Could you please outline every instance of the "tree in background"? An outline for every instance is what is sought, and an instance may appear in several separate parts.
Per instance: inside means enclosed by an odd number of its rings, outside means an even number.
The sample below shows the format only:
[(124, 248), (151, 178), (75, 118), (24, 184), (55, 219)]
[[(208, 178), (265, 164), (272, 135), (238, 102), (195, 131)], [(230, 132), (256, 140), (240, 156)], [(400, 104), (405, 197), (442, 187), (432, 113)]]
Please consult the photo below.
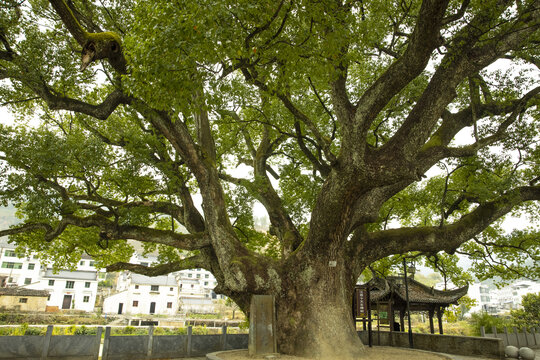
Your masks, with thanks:
[(528, 329), (532, 327), (540, 327), (540, 294), (529, 293), (523, 296), (521, 304), (523, 308), (521, 309), (511, 311), (511, 316), (514, 326), (518, 327), (519, 329), (526, 328)]
[[(469, 255), (479, 278), (502, 274), (506, 280), (522, 275), (538, 278), (539, 237), (535, 226), (505, 235), (500, 223), (507, 214), (520, 214), (531, 223), (538, 220), (539, 181), (538, 86), (540, 7), (539, 0), (277, 1), (223, 0), (219, 1), (5, 0), (0, 6), (0, 102), (13, 111), (17, 126), (0, 126), (0, 200), (17, 206), (23, 223), (0, 232), (21, 246), (64, 267), (77, 262), (83, 252), (89, 254), (110, 271), (127, 270), (151, 276), (192, 268), (211, 270), (218, 282), (215, 291), (229, 296), (246, 312), (253, 294), (270, 294), (276, 296), (278, 345), (281, 353), (352, 358), (363, 350), (352, 321), (350, 308), (353, 286), (366, 267), (389, 269), (405, 255), (435, 261), (453, 253)], [(146, 251), (160, 251), (158, 263), (147, 266), (127, 263), (133, 251), (128, 239), (143, 242)], [(267, 233), (254, 226), (252, 206), (256, 202), (265, 207), (270, 225)]]
[(471, 308), (477, 305), (477, 300), (473, 299), (466, 295), (459, 299), (457, 305), (453, 305), (448, 308), (445, 312), (446, 319), (450, 322), (462, 321), (466, 318), (464, 316), (469, 312)]
[(481, 336), (481, 328), (482, 326), (487, 332), (491, 332), (492, 327), (496, 327), (498, 333), (504, 333), (504, 328), (511, 326), (512, 322), (508, 319), (500, 317), (496, 317), (488, 314), (485, 312), (478, 312), (472, 314), (470, 321), (471, 326), (473, 330), (473, 336)]

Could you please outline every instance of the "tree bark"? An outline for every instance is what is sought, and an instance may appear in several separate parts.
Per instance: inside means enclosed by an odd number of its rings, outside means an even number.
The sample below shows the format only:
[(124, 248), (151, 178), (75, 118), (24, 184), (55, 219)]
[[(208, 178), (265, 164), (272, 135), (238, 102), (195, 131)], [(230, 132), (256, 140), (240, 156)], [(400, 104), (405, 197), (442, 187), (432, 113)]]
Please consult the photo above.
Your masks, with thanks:
[(352, 291), (355, 280), (346, 264), (335, 264), (326, 260), (317, 264), (299, 264), (295, 271), (287, 271), (283, 281), (282, 292), (278, 294), (276, 299), (278, 350), (282, 353), (317, 358), (356, 359), (362, 352), (364, 348), (354, 326), (351, 309), (352, 303)]

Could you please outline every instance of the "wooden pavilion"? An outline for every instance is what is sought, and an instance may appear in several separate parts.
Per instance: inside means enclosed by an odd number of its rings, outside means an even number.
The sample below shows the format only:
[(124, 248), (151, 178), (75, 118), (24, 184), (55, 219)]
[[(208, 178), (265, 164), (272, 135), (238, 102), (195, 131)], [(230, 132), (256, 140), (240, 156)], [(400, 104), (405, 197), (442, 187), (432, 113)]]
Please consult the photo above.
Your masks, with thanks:
[[(362, 310), (366, 308), (375, 313), (374, 321), (378, 327), (388, 327), (390, 331), (405, 331), (405, 317), (407, 308), (405, 282), (405, 277), (392, 276), (385, 278), (374, 278), (364, 285), (357, 286), (353, 303), (353, 315), (356, 320), (364, 321), (364, 327), (369, 311)], [(436, 314), (438, 321), (439, 333), (443, 334), (442, 316), (445, 308), (452, 304), (456, 304), (459, 299), (468, 293), (468, 285), (458, 289), (446, 291), (438, 290), (427, 286), (413, 279), (407, 278), (410, 312), (424, 312), (428, 313), (431, 334), (435, 333), (433, 318)], [(399, 328), (395, 318), (396, 312), (399, 312)], [(365, 296), (368, 288), (369, 296)], [(369, 306), (366, 304), (369, 297)]]

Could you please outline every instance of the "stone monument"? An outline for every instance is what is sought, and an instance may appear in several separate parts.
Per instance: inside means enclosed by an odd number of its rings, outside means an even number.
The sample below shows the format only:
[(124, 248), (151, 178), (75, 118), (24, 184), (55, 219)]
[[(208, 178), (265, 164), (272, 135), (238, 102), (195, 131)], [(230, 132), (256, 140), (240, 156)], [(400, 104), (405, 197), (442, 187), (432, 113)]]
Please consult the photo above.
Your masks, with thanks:
[(249, 338), (248, 351), (250, 356), (272, 354), (277, 353), (277, 346), (275, 328), (276, 330), (275, 300), (273, 296), (269, 295), (253, 295), (251, 300), (250, 309), (250, 319)]

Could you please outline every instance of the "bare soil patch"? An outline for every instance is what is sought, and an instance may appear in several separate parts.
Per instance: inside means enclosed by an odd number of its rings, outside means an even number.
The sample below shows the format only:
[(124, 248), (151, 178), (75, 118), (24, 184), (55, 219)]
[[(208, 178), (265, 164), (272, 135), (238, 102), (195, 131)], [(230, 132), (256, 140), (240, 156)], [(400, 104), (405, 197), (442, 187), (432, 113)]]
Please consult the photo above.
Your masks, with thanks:
[[(449, 358), (445, 356), (429, 352), (399, 348), (385, 347), (374, 347), (372, 348), (366, 347), (364, 355), (357, 359), (382, 360), (388, 360), (392, 359), (405, 360), (448, 360)], [(218, 353), (219, 358), (223, 360), (244, 360), (265, 359), (288, 360), (342, 360), (336, 358), (314, 359), (280, 354), (254, 357), (249, 356), (248, 351), (245, 350)]]

